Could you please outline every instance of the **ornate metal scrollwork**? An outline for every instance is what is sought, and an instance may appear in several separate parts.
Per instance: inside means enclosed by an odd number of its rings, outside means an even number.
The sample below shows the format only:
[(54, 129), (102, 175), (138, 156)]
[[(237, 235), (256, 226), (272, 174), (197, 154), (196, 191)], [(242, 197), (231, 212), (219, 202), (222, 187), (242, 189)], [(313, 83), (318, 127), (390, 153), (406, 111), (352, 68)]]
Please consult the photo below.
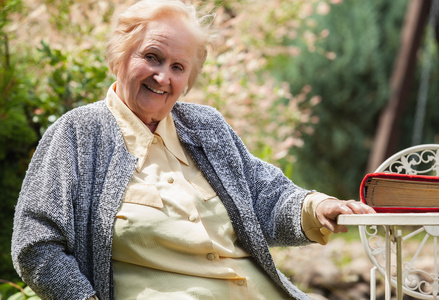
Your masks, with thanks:
[[(404, 252), (404, 245), (409, 243), (408, 239), (415, 239), (414, 245), (417, 243), (417, 248), (408, 255), (408, 253), (404, 253), (402, 270), (402, 280), (404, 293), (419, 299), (426, 299), (439, 300), (439, 271), (438, 250), (439, 226), (426, 226), (408, 227), (402, 226), (397, 229), (401, 229), (405, 232), (402, 238), (402, 247)], [(435, 144), (412, 147), (396, 154), (384, 162), (376, 171), (377, 172), (408, 174), (416, 175), (439, 176), (439, 145)], [(385, 226), (360, 226), (360, 234), (363, 244), (369, 257), (383, 277), (385, 273)], [(391, 258), (391, 277), (392, 285), (396, 286), (396, 256), (395, 245), (392, 241)], [(427, 255), (430, 263), (419, 263), (425, 261)]]
[(439, 149), (437, 150), (426, 149), (420, 152), (410, 153), (392, 162), (383, 172), (406, 174), (433, 175), (437, 176), (439, 173)]

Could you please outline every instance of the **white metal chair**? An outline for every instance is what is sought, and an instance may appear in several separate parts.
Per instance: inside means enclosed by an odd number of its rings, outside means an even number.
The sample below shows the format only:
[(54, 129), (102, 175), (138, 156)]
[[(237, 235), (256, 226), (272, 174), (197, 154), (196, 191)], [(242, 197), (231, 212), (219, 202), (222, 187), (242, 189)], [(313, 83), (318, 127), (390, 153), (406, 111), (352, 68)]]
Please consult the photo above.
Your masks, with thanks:
[[(384, 277), (390, 278), (389, 283), (396, 288), (397, 276), (403, 276), (398, 279), (402, 284), (402, 288), (398, 287), (404, 293), (418, 299), (439, 299), (438, 246), (439, 226), (398, 226), (399, 242), (391, 241), (390, 262), (386, 264), (386, 247), (385, 242), (386, 230), (396, 230), (396, 227), (372, 226), (361, 225), (359, 229), (362, 242), (367, 253), (374, 266), (371, 271), (371, 300), (376, 298), (376, 290), (375, 275), (377, 270)], [(439, 176), (439, 144), (426, 144), (408, 148), (393, 155), (380, 165), (375, 171), (379, 172)], [(417, 249), (413, 249), (409, 252), (414, 254), (409, 256), (405, 248), (409, 246), (417, 245)], [(401, 247), (402, 258), (396, 257), (397, 247)], [(390, 264), (390, 272), (386, 273), (386, 269)], [(396, 236), (392, 233), (392, 237)]]

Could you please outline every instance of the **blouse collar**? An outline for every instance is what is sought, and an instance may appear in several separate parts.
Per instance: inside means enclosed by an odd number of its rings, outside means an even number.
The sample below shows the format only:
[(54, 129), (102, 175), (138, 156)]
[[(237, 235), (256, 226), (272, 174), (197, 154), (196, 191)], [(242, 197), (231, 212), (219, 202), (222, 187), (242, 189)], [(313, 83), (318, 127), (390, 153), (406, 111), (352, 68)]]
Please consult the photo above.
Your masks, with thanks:
[(190, 165), (185, 155), (178, 137), (172, 115), (168, 114), (164, 119), (160, 121), (154, 134), (148, 128), (124, 103), (118, 96), (115, 91), (117, 82), (114, 82), (107, 92), (106, 103), (109, 109), (115, 118), (120, 128), (128, 151), (138, 159), (136, 170), (140, 171), (146, 160), (149, 148), (156, 134), (161, 137), (166, 148), (179, 160), (186, 165)]

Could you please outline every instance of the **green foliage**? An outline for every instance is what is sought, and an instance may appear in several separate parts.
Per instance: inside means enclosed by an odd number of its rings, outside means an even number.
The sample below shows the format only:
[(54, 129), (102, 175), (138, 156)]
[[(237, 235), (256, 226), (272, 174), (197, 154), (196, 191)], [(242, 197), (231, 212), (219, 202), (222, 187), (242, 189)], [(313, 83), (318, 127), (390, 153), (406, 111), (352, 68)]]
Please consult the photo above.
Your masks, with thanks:
[(66, 112), (76, 107), (99, 100), (104, 96), (104, 93), (112, 81), (109, 75), (107, 66), (104, 61), (95, 49), (89, 50), (84, 50), (77, 54), (65, 53), (57, 49), (51, 49), (48, 44), (42, 41), (41, 46), (38, 50), (42, 56), (40, 60), (40, 64), (48, 64), (50, 71), (41, 83), (38, 93), (40, 104), (39, 109), (33, 119), (40, 124), (43, 131), (60, 116)]
[[(301, 48), (301, 55), (293, 59), (283, 56), (279, 56), (271, 62), (271, 68), (281, 80), (286, 80), (290, 82), (293, 92), (297, 93), (304, 84), (309, 83), (312, 87), (312, 94), (322, 96), (322, 102), (314, 108), (313, 113), (319, 120), (314, 129), (313, 134), (304, 134), (304, 147), (295, 149), (296, 160), (295, 173), (298, 183), (342, 198), (357, 198), (359, 184), (363, 176), (380, 109), (389, 98), (389, 80), (395, 56), (398, 50), (400, 31), (406, 7), (399, 2), (347, 0), (340, 5), (332, 6), (329, 14), (315, 17), (317, 25), (313, 32), (322, 32), (329, 29), (329, 37), (316, 41), (315, 49), (309, 47), (306, 40), (293, 42)], [(336, 57), (328, 55), (325, 53), (334, 53)]]
[[(430, 65), (430, 70), (428, 83), (427, 100), (425, 110), (424, 123), (421, 144), (434, 143), (439, 143), (439, 103), (437, 100), (439, 93), (439, 86), (437, 83), (439, 80), (439, 43), (432, 32), (427, 31), (424, 38), (423, 42), (420, 47), (415, 78), (412, 87), (413, 87), (408, 105), (403, 116), (403, 121), (401, 125), (401, 132), (406, 134), (401, 134), (400, 142), (397, 148), (402, 149), (411, 146), (417, 107), (418, 103), (418, 94), (421, 83), (421, 73), (425, 65)], [(427, 27), (427, 30), (432, 30), (432, 27)]]
[(207, 104), (217, 108), (244, 141), (248, 149), (255, 155), (274, 164), (287, 166), (283, 169), (291, 173), (291, 163), (295, 158), (287, 153), (289, 147), (302, 145), (300, 130), (308, 131), (308, 124), (313, 122), (310, 116), (313, 101), (303, 103), (311, 89), (305, 84), (299, 94), (292, 96), (288, 83), (276, 81), (267, 70), (267, 59), (279, 53), (297, 54), (294, 48), (282, 43), (289, 32), (294, 32), (301, 22), (308, 15), (298, 13), (310, 2), (304, 0), (291, 2), (287, 0), (265, 1), (256, 1), (242, 0), (228, 2), (217, 9), (214, 26), (218, 34), (211, 48), (202, 73), (195, 88), (188, 96), (189, 101)]
[(58, 30), (65, 30), (67, 29), (73, 32), (79, 28), (75, 26), (69, 29), (69, 28), (65, 25), (69, 23), (70, 19), (69, 17), (70, 7), (75, 1), (71, 0), (44, 0), (45, 4), (50, 8), (48, 9), (56, 9), (56, 13), (54, 13), (50, 14), (51, 18), (51, 23), (55, 25)]
[[(7, 283), (0, 284), (0, 299), (11, 300), (40, 300), (40, 298), (28, 287), (22, 288), (23, 283), (17, 284), (10, 282), (5, 282)], [(4, 280), (0, 280), (1, 283)], [(17, 289), (19, 290), (17, 293)]]
[(24, 292), (23, 287), (22, 288), (23, 283), (18, 284), (4, 280), (0, 279), (0, 299), (10, 299), (9, 297), (18, 292), (16, 291), (19, 290), (18, 293), (22, 294), (23, 296)]
[[(326, 1), (298, 1), (280, 0), (270, 1), (230, 0), (224, 1), (214, 0), (217, 10), (216, 20), (220, 37), (207, 61), (198, 86), (187, 96), (193, 101), (216, 106), (226, 117), (254, 154), (264, 159), (281, 165), (285, 173), (301, 185), (344, 198), (356, 197), (359, 183), (362, 177), (373, 137), (379, 112), (389, 96), (389, 80), (395, 56), (398, 50), (400, 34), (406, 3), (381, 0), (372, 1), (346, 0), (341, 4), (331, 6), (331, 12), (309, 16), (303, 9), (310, 6), (325, 5)], [(0, 190), (0, 275), (9, 280), (19, 280), (11, 264), (10, 249), (13, 209), (30, 158), (42, 134), (59, 116), (75, 107), (101, 99), (114, 78), (110, 77), (103, 57), (105, 32), (100, 25), (109, 21), (115, 5), (102, 10), (92, 1), (41, 0), (49, 13), (49, 22), (54, 28), (55, 42), (42, 41), (37, 47), (8, 48), (14, 36), (4, 30), (11, 13), (18, 12), (23, 8), (20, 0), (0, 0)], [(436, 133), (431, 128), (439, 127), (439, 102), (430, 101), (427, 111), (425, 141), (434, 141)], [(0, 295), (14, 299), (23, 299), (8, 283), (0, 286)], [(412, 104), (405, 119), (404, 127), (410, 133), (414, 109)], [(431, 82), (438, 81), (438, 57), (434, 56)], [(437, 94), (438, 86), (430, 83), (431, 95)], [(72, 7), (75, 7), (76, 17), (72, 19)], [(66, 47), (72, 43), (78, 43), (78, 47)], [(29, 297), (33, 297), (26, 288)]]
[(19, 280), (12, 266), (10, 251), (14, 208), (28, 164), (39, 139), (45, 130), (61, 115), (72, 108), (101, 99), (112, 80), (109, 75), (100, 50), (89, 48), (74, 54), (63, 50), (52, 49), (47, 43), (41, 41), (41, 47), (37, 49), (21, 47), (19, 51), (11, 46), (10, 36), (5, 29), (10, 13), (19, 12), (22, 8), (21, 1), (13, 0), (1, 1), (0, 20), (0, 172), (0, 238), (0, 276), (9, 280)]
[(0, 20), (0, 112), (0, 188), (0, 209), (1, 213), (0, 224), (0, 274), (10, 279), (17, 278), (15, 273), (12, 268), (10, 249), (10, 243), (12, 227), (12, 219), (14, 206), (21, 184), (27, 164), (27, 158), (29, 157), (30, 149), (29, 145), (36, 141), (36, 136), (28, 122), (29, 108), (32, 105), (33, 97), (28, 97), (29, 91), (32, 87), (32, 84), (26, 76), (22, 76), (23, 72), (22, 68), (16, 64), (15, 57), (10, 53), (9, 44), (9, 36), (3, 29), (9, 22), (8, 15), (21, 9), (21, 1), (1, 1)]
[(0, 31), (1, 29), (3, 34), (3, 28), (10, 22), (9, 15), (12, 13), (19, 11), (22, 7), (22, 1), (20, 0), (9, 0), (5, 1), (1, 1), (0, 4)]

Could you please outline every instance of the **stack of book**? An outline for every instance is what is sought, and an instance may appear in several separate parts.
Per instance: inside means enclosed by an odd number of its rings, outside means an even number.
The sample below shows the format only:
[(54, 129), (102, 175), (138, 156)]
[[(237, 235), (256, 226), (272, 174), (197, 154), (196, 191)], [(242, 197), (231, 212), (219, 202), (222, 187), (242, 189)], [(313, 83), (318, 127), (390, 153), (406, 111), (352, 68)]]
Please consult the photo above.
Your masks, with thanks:
[(439, 177), (435, 176), (409, 175), (405, 174), (383, 173), (372, 173), (366, 175), (361, 184), (360, 189), (360, 197), (362, 202), (371, 206), (378, 212), (392, 212), (396, 213), (405, 212), (439, 212)]

